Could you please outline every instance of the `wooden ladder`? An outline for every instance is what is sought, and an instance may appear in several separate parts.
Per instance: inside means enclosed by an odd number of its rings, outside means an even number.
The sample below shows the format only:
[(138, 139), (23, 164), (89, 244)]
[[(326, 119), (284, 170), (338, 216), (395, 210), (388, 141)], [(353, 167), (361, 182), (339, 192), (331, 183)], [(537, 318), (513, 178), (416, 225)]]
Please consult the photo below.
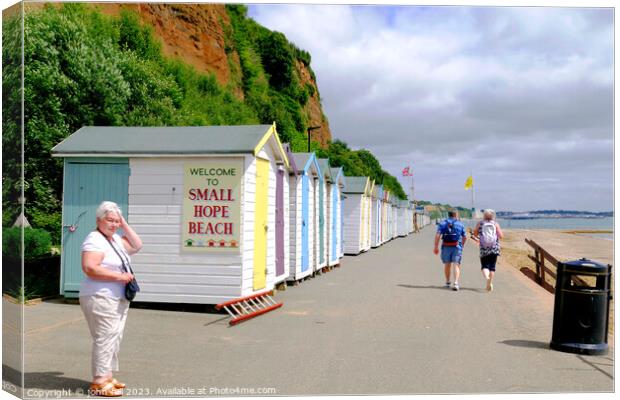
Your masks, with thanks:
[(281, 307), (284, 303), (277, 303), (271, 296), (272, 291), (264, 291), (248, 296), (239, 298), (215, 305), (216, 310), (220, 310), (223, 308), (232, 318), (229, 322), (230, 325), (234, 325), (238, 323), (263, 314)]

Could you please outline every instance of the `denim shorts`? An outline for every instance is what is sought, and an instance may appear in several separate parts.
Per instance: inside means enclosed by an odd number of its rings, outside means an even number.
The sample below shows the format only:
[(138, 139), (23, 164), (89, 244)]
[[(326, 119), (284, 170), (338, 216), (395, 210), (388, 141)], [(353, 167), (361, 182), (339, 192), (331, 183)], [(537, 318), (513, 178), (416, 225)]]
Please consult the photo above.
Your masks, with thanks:
[(462, 255), (462, 249), (458, 246), (442, 246), (441, 251), (441, 259), (444, 264), (453, 263), (460, 264)]

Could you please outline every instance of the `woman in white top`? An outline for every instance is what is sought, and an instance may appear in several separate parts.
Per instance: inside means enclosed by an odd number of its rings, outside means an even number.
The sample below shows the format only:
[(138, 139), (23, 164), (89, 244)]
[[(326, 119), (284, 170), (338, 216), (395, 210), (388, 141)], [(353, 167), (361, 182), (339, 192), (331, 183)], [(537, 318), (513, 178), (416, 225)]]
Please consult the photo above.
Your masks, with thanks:
[[(142, 240), (126, 222), (118, 205), (114, 202), (104, 201), (99, 206), (96, 212), (96, 221), (97, 229), (86, 237), (82, 245), (82, 269), (86, 276), (80, 287), (80, 304), (88, 324), (93, 341), (92, 352), (92, 370), (93, 380), (90, 386), (90, 395), (112, 397), (121, 396), (125, 385), (113, 378), (113, 371), (118, 371), (118, 354), (130, 302), (124, 296), (124, 286), (134, 278), (128, 270), (130, 260), (129, 256), (139, 251), (142, 246)], [(119, 236), (116, 232), (119, 227), (123, 230), (124, 236)]]

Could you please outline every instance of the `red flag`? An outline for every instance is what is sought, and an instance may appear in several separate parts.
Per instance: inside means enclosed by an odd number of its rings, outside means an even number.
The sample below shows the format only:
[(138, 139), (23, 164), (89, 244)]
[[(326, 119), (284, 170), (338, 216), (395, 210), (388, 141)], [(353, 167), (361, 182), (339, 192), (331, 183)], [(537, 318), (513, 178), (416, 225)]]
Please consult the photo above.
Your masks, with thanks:
[(408, 166), (402, 170), (402, 176), (406, 176), (405, 177), (409, 176), (413, 176), (412, 172), (410, 171), (410, 167)]

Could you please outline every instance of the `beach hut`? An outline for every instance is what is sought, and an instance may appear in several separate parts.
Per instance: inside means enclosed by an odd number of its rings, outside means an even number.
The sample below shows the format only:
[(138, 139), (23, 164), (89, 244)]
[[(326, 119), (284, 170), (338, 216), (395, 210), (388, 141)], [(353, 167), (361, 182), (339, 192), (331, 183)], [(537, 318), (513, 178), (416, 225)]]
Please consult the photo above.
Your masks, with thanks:
[(368, 186), (364, 195), (363, 224), (363, 235), (362, 250), (366, 251), (370, 249), (372, 240), (371, 239), (372, 205), (372, 193), (374, 189), (375, 184), (375, 180), (370, 180), (369, 186)]
[(95, 227), (95, 209), (102, 200), (111, 200), (119, 203), (128, 221), (141, 237), (144, 244), (142, 250), (132, 257), (132, 265), (141, 287), (135, 301), (214, 304), (274, 288), (275, 282), (288, 276), (286, 256), (289, 236), (287, 232), (288, 209), (287, 205), (289, 162), (281, 144), (274, 125), (191, 127), (83, 127), (52, 149), (53, 157), (64, 157), (63, 223), (62, 242), (61, 293), (68, 297), (76, 297), (83, 275), (80, 265), (80, 245), (84, 237)]
[(392, 222), (391, 233), (391, 238), (393, 239), (397, 237), (398, 235), (398, 203), (399, 199), (397, 197), (393, 197), (391, 201)]
[(333, 182), (332, 187), (331, 202), (332, 206), (331, 219), (331, 234), (328, 264), (330, 266), (339, 265), (339, 259), (343, 257), (342, 244), (342, 192), (345, 188), (345, 179), (342, 167), (330, 168)]
[(355, 255), (365, 251), (365, 237), (363, 232), (366, 227), (366, 221), (364, 220), (366, 207), (366, 197), (370, 184), (370, 179), (367, 177), (345, 177), (345, 187), (344, 191), (345, 197), (343, 205), (344, 235), (344, 253)]
[(318, 159), (318, 163), (323, 177), (324, 184), (323, 207), (324, 213), (323, 223), (324, 227), (323, 232), (323, 247), (321, 254), (324, 256), (325, 266), (329, 266), (331, 257), (331, 245), (333, 233), (333, 216), (334, 210), (333, 201), (334, 181), (328, 159)]
[(387, 242), (391, 240), (392, 215), (391, 210), (391, 192), (387, 192), (387, 196), (385, 196), (384, 201), (384, 213), (385, 223), (384, 238), (384, 242)]
[(394, 235), (393, 236), (394, 228), (394, 221), (393, 204), (394, 200), (392, 196), (390, 196), (390, 198), (387, 204), (387, 219), (388, 223), (387, 234), (387, 240), (389, 241), (393, 239)]
[(316, 241), (316, 193), (320, 176), (320, 170), (315, 153), (292, 153), (292, 159), (296, 167), (296, 183), (295, 194), (291, 198), (291, 208), (295, 210), (295, 222), (291, 221), (291, 237), (295, 239), (295, 251), (291, 253), (291, 273), (288, 280), (297, 281), (306, 277), (314, 272), (316, 253), (315, 249)]
[(397, 226), (397, 235), (400, 237), (404, 237), (408, 235), (410, 231), (410, 223), (411, 219), (409, 213), (409, 202), (406, 200), (399, 200), (397, 206), (397, 215), (398, 219)]
[(388, 211), (390, 194), (389, 190), (383, 189), (383, 195), (381, 203), (381, 244), (387, 243), (388, 239), (389, 224)]
[(382, 244), (382, 240), (381, 236), (382, 232), (382, 209), (383, 187), (382, 185), (375, 185), (372, 192), (371, 201), (372, 202), (371, 209), (371, 247), (375, 248), (380, 246)]
[[(339, 258), (343, 258), (345, 253), (344, 250), (345, 245), (345, 241), (344, 214), (344, 202), (347, 196), (343, 193), (346, 188), (346, 178), (343, 190), (341, 190), (340, 211), (340, 228), (341, 226), (340, 233), (341, 231), (340, 240), (340, 251)], [(343, 171), (343, 180), (344, 178), (344, 169)]]
[[(320, 271), (326, 264), (326, 259), (323, 254), (324, 248), (324, 237), (325, 233), (324, 218), (324, 205), (325, 180), (322, 172), (315, 154), (314, 154), (318, 171), (318, 174), (315, 178), (313, 184), (313, 197), (311, 214), (312, 216), (311, 220), (313, 237), (311, 250), (312, 254), (311, 260), (311, 264), (313, 272)], [(309, 156), (311, 153), (301, 153)]]
[(410, 201), (407, 210), (409, 214), (409, 233), (411, 233), (415, 232), (415, 227), (414, 223), (415, 217), (415, 203), (412, 201)]

